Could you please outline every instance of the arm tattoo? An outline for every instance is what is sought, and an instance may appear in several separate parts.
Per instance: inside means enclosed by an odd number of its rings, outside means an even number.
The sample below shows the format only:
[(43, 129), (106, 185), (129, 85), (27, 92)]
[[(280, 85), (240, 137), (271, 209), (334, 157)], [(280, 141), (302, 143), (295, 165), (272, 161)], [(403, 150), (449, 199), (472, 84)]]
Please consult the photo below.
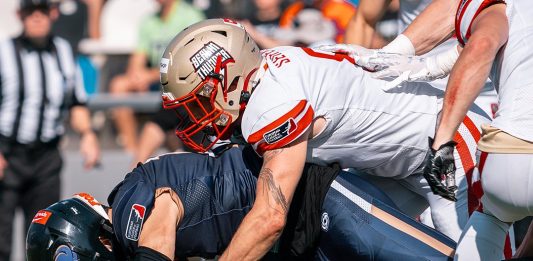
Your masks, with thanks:
[[(264, 193), (268, 192), (266, 190), (270, 191), (275, 202), (275, 203), (283, 209), (283, 214), (287, 214), (288, 210), (288, 204), (286, 199), (284, 195), (281, 190), (281, 187), (275, 183), (272, 173), (272, 170), (268, 168), (263, 168), (260, 173), (259, 176), (259, 180), (260, 178), (263, 182), (263, 188), (262, 186), (263, 193)], [(268, 196), (267, 199), (269, 198)]]

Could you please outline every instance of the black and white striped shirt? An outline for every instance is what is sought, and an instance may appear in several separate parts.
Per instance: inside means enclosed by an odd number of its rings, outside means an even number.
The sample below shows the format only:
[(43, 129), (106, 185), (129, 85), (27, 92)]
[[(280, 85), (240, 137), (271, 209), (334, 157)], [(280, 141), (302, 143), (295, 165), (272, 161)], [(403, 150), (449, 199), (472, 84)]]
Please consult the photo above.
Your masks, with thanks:
[(81, 73), (75, 61), (72, 49), (66, 40), (56, 37), (51, 38), (47, 47), (38, 49), (33, 47), (30, 42), (23, 37), (19, 37), (0, 42), (0, 138), (13, 142), (27, 144), (38, 142), (49, 142), (58, 138), (63, 134), (65, 110), (72, 106), (84, 104), (87, 98), (81, 77)]

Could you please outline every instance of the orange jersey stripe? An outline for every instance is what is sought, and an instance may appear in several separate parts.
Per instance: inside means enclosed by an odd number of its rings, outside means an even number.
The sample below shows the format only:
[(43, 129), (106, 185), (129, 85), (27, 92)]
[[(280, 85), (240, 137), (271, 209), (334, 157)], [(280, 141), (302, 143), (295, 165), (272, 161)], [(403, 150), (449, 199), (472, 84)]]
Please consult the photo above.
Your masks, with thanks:
[(310, 126), (312, 122), (314, 117), (314, 113), (313, 109), (309, 106), (303, 117), (296, 123), (297, 125), (296, 129), (293, 131), (286, 137), (277, 142), (270, 144), (264, 141), (259, 143), (256, 150), (259, 155), (263, 155), (266, 151), (280, 148), (285, 146), (289, 144), (295, 140), (303, 134)]
[(249, 136), (247, 142), (253, 145), (254, 144), (262, 140), (264, 134), (274, 129), (282, 124), (291, 118), (295, 118), (303, 112), (307, 104), (307, 100), (301, 100), (293, 109), (282, 116), (278, 119), (271, 123), (254, 133)]

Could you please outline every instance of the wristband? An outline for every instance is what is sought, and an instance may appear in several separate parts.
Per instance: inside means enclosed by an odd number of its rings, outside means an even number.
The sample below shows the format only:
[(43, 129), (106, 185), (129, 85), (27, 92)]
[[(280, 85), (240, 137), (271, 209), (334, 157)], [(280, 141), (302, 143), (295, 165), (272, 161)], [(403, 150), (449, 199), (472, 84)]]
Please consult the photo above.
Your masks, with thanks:
[(435, 58), (436, 63), (437, 67), (446, 73), (450, 73), (452, 69), (459, 56), (458, 47), (456, 44), (454, 47), (442, 53), (437, 55)]
[(415, 48), (409, 38), (403, 34), (400, 34), (391, 42), (382, 48), (382, 51), (390, 53), (395, 53), (409, 55), (415, 55)]

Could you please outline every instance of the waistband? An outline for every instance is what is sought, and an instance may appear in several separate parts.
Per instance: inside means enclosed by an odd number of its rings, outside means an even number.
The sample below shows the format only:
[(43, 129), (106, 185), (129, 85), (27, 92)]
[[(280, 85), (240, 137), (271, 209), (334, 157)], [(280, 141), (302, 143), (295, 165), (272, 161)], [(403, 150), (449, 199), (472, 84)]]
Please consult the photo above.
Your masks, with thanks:
[(52, 148), (57, 147), (60, 141), (61, 137), (56, 137), (50, 140), (45, 142), (41, 141), (36, 141), (28, 143), (21, 143), (17, 141), (7, 137), (0, 135), (0, 152), (4, 154), (8, 153), (14, 149), (21, 150), (34, 150)]

